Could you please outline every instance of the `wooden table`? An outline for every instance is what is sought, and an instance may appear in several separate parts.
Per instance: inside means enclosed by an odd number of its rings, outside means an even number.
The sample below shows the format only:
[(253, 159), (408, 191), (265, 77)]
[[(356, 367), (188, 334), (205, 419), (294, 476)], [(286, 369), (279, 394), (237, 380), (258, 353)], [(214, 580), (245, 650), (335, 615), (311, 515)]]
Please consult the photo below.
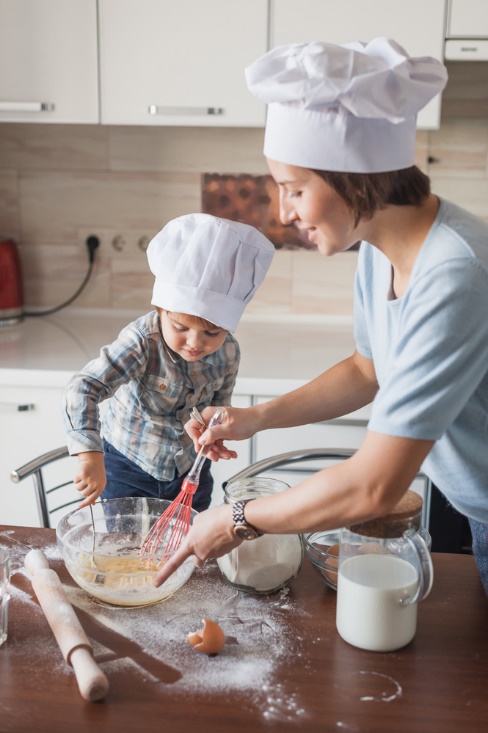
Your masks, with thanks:
[[(223, 583), (213, 563), (203, 571), (196, 571), (183, 589), (194, 594), (182, 609), (177, 594), (169, 601), (144, 609), (116, 609), (117, 624), (106, 623), (87, 609), (98, 606), (74, 585), (56, 554), (54, 531), (21, 527), (0, 527), (0, 545), (10, 546), (14, 565), (8, 641), (0, 649), (0, 733), (66, 732), (169, 733), (226, 733), (294, 729), (307, 732), (386, 733), (480, 733), (488, 730), (488, 607), (472, 556), (434, 555), (435, 581), (430, 597), (419, 606), (418, 629), (414, 641), (401, 651), (383, 654), (362, 651), (345, 643), (335, 631), (335, 593), (326, 587), (307, 561), (287, 593), (246, 600), (253, 612), (220, 613), (222, 627), (232, 622), (237, 630), (219, 656), (210, 659), (194, 652), (183, 636), (153, 651), (152, 644), (171, 621), (194, 596), (204, 609), (212, 592), (229, 599), (235, 591)], [(23, 557), (30, 548), (44, 548), (74, 601), (81, 621), (94, 644), (97, 658), (110, 680), (110, 692), (102, 703), (87, 703), (81, 699), (72, 670), (64, 663), (23, 568)], [(233, 665), (242, 677), (245, 668), (246, 640), (239, 628), (255, 634), (257, 619), (263, 641), (256, 663), (252, 654), (244, 683), (235, 678)], [(160, 622), (149, 625), (147, 646), (124, 632), (124, 628), (143, 628), (148, 613), (159, 614)], [(109, 621), (112, 609), (101, 610)]]

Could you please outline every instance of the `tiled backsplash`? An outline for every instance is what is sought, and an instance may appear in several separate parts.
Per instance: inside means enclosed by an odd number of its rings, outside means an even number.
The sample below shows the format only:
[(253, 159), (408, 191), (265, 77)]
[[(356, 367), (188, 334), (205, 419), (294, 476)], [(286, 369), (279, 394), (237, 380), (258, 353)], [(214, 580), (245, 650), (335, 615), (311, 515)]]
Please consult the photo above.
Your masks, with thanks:
[[(142, 309), (149, 306), (153, 281), (141, 245), (174, 216), (201, 210), (201, 182), (203, 173), (263, 175), (268, 172), (262, 152), (263, 129), (138, 127), (0, 124), (0, 236), (10, 236), (18, 242), (23, 265), (26, 303), (30, 306), (54, 306), (71, 296), (81, 281), (87, 268), (85, 237), (96, 233), (102, 241), (92, 281), (76, 303), (77, 307)], [(476, 82), (466, 80), (468, 65), (458, 65), (443, 99), (443, 122), (439, 131), (417, 133), (417, 164), (431, 176), (434, 191), (488, 220), (488, 84), (475, 64)], [(270, 272), (247, 312), (265, 317), (310, 316), (350, 316), (352, 307), (352, 284), (357, 254), (348, 252), (328, 259), (308, 251), (278, 251)], [(111, 246), (115, 237), (121, 237), (121, 252)]]

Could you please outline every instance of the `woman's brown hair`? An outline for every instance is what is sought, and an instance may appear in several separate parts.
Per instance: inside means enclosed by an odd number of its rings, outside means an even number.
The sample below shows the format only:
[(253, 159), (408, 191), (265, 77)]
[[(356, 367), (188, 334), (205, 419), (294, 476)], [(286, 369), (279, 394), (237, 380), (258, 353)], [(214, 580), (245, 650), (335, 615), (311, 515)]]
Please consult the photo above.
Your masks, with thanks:
[(354, 212), (356, 226), (360, 220), (370, 220), (377, 210), (384, 209), (387, 205), (408, 206), (421, 206), (426, 200), (430, 193), (430, 178), (415, 165), (405, 169), (387, 172), (362, 174), (363, 173), (342, 173), (319, 170), (313, 171), (326, 181)]

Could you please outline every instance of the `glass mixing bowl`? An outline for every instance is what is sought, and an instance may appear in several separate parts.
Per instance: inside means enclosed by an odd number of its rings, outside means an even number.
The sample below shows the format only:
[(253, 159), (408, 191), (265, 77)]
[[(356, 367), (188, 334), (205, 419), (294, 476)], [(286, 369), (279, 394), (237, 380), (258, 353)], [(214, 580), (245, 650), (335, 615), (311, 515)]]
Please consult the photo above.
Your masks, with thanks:
[[(71, 576), (80, 587), (93, 597), (112, 605), (131, 607), (149, 605), (169, 598), (189, 579), (195, 567), (192, 558), (188, 558), (178, 570), (159, 588), (153, 587), (153, 581), (162, 558), (164, 541), (151, 562), (140, 554), (141, 543), (155, 522), (170, 504), (168, 500), (143, 498), (120, 498), (108, 500), (70, 512), (59, 521), (56, 531), (58, 546), (63, 560)], [(192, 521), (197, 512), (192, 510)]]
[[(316, 531), (302, 535), (304, 542), (305, 552), (312, 564), (314, 568), (330, 588), (337, 591), (338, 559), (340, 530), (327, 530), (325, 531)], [(421, 526), (417, 532), (422, 538), (430, 551), (432, 542), (431, 537), (428, 531), (425, 527)]]

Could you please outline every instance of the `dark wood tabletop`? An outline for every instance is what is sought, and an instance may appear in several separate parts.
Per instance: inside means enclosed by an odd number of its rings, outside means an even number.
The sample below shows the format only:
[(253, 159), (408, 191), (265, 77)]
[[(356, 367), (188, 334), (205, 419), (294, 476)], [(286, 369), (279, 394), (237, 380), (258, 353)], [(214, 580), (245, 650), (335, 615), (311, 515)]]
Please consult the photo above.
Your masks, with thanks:
[[(435, 577), (432, 594), (419, 606), (416, 638), (405, 649), (390, 653), (365, 652), (349, 645), (338, 636), (335, 626), (336, 597), (305, 559), (303, 568), (286, 593), (241, 599), (222, 579), (214, 562), (201, 571), (196, 570), (185, 586), (166, 602), (139, 609), (113, 609), (90, 599), (73, 583), (57, 553), (54, 530), (19, 527), (0, 527), (0, 544), (11, 548), (13, 567), (8, 640), (0, 649), (0, 732), (99, 733), (191, 733), (236, 733), (295, 729), (306, 732), (365, 733), (480, 733), (488, 731), (488, 606), (472, 556), (433, 554)], [(110, 690), (104, 702), (88, 703), (81, 698), (72, 670), (65, 663), (35, 597), (22, 559), (30, 548), (44, 548), (52, 568), (56, 570), (94, 647), (96, 659), (109, 678)], [(195, 653), (179, 629), (211, 611), (214, 597), (223, 601), (218, 619), (229, 638), (224, 650), (215, 658)]]

